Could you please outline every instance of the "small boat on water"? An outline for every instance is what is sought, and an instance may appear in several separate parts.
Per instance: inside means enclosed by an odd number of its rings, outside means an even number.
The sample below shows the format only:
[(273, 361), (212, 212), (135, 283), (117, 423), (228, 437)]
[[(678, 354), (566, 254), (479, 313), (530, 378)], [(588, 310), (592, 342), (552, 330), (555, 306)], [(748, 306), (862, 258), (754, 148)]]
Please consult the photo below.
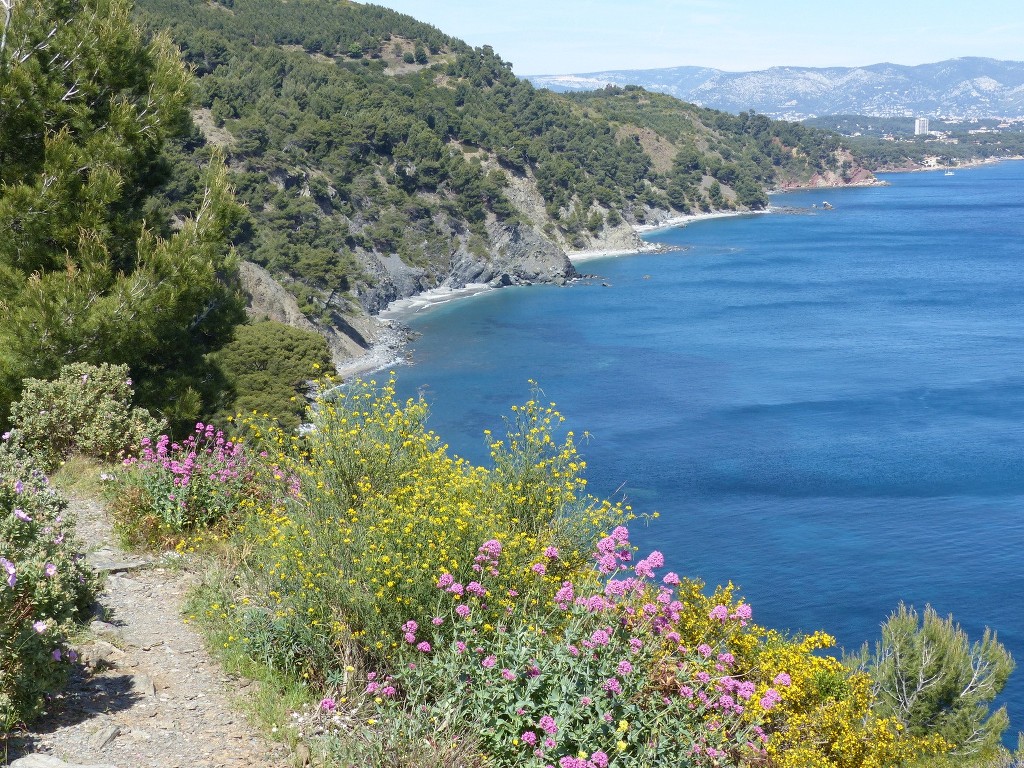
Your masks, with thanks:
[(946, 176), (951, 176), (955, 175), (953, 170), (948, 170), (943, 174)]
[(822, 204), (822, 208), (829, 210), (833, 209), (833, 205), (827, 201), (823, 201)]

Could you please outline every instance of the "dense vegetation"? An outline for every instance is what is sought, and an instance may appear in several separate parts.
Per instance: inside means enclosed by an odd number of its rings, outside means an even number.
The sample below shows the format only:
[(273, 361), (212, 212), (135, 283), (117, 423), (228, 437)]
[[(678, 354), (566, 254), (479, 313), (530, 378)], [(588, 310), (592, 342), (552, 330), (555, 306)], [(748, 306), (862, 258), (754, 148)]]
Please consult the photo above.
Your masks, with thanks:
[[(903, 766), (1009, 766), (1014, 758), (998, 742), (1008, 722), (1005, 710), (989, 711), (1014, 663), (992, 632), (973, 644), (955, 622), (902, 606), (886, 622), (875, 650), (843, 660), (827, 653), (833, 641), (823, 632), (791, 637), (755, 624), (755, 610), (730, 586), (709, 590), (695, 578), (666, 571), (661, 552), (639, 553), (630, 543), (631, 509), (586, 495), (585, 465), (554, 406), (534, 397), (514, 409), (502, 433), (491, 436), (490, 466), (475, 467), (450, 455), (441, 438), (428, 430), (423, 401), (395, 402), (392, 385), (359, 384), (327, 392), (305, 418), (315, 426), (303, 437), (260, 418), (244, 418), (233, 441), (213, 425), (198, 423), (185, 441), (137, 434), (154, 423), (131, 406), (123, 369), (78, 366), (30, 389), (32, 401), (76, 425), (70, 444), (97, 456), (112, 456), (130, 441), (138, 444), (120, 465), (105, 465), (117, 527), (128, 541), (197, 552), (206, 575), (192, 598), (192, 610), (228, 663), (260, 677), (264, 718), (284, 737), (307, 744), (314, 765), (475, 766), (610, 768), (671, 765), (795, 768), (877, 768)], [(19, 417), (0, 449), (0, 605), (0, 734), (33, 715), (75, 659), (66, 637), (84, 617), (94, 589), (60, 524), (64, 505), (35, 466), (36, 458), (69, 453), (67, 439), (52, 447), (33, 425), (40, 409), (17, 407)], [(83, 413), (76, 400), (106, 404)]]
[[(225, 147), (239, 195), (252, 213), (250, 237), (239, 245), (241, 253), (282, 278), (311, 319), (351, 309), (353, 295), (365, 297), (382, 275), (378, 258), (394, 253), (423, 273), (428, 286), (444, 280), (462, 255), (486, 260), (500, 231), (534, 227), (563, 248), (586, 247), (604, 228), (645, 221), (652, 209), (683, 211), (765, 206), (764, 187), (784, 178), (807, 178), (820, 168), (838, 169), (835, 136), (747, 115), (737, 118), (690, 107), (670, 98), (643, 95), (651, 110), (621, 108), (639, 95), (590, 103), (535, 89), (512, 74), (511, 67), (488, 46), (475, 49), (411, 18), (374, 6), (306, 0), (283, 7), (279, 0), (250, 0), (197, 4), (176, 0), (141, 0), (142, 18), (154, 29), (167, 27), (198, 75), (198, 99), (206, 136)], [(663, 172), (636, 136), (640, 125), (665, 135), (669, 152), (682, 150), (675, 171)], [(520, 189), (525, 184), (536, 198), (536, 206), (524, 205)], [(181, 157), (184, 161), (202, 140), (196, 137)]]
[(714, 193), (714, 184), (735, 190), (737, 204), (756, 209), (768, 205), (765, 189), (793, 182), (805, 182), (814, 176), (832, 172), (839, 176), (850, 171), (854, 164), (840, 137), (835, 133), (807, 128), (799, 124), (773, 120), (749, 111), (736, 115), (695, 106), (662, 94), (650, 93), (634, 85), (623, 88), (610, 87), (597, 91), (568, 94), (567, 98), (582, 105), (589, 113), (611, 120), (639, 138), (639, 130), (646, 127), (668, 142), (676, 152), (671, 169), (660, 179), (674, 208), (686, 210), (705, 210), (724, 207), (721, 193)]

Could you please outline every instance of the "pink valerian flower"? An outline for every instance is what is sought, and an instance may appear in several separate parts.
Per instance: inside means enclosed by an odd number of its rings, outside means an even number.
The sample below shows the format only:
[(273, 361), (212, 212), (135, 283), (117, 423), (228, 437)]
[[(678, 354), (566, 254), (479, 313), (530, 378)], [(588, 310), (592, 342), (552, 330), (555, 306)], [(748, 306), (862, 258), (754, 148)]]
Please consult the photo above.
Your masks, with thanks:
[(538, 575), (546, 575), (547, 570), (545, 565), (542, 563), (536, 563), (531, 566), (531, 570)]
[(665, 635), (666, 640), (674, 644), (678, 644), (681, 639), (679, 633), (672, 631)]
[(736, 692), (738, 696), (744, 700), (749, 700), (754, 694), (756, 690), (756, 687), (754, 683), (750, 681), (743, 681), (736, 686)]
[(532, 747), (536, 744), (537, 740), (537, 736), (535, 732), (531, 731), (525, 731), (520, 737), (523, 742)]
[(652, 551), (648, 557), (637, 562), (634, 568), (635, 575), (650, 579), (654, 579), (654, 569), (664, 566), (664, 556), (658, 551)]
[(463, 618), (466, 618), (472, 612), (468, 605), (464, 604), (459, 604), (455, 610), (456, 614)]
[(667, 585), (674, 586), (680, 584), (680, 577), (674, 572), (669, 572), (663, 577), (662, 582)]
[(635, 637), (631, 637), (628, 642), (632, 653), (638, 653), (643, 647), (643, 641)]
[(590, 640), (593, 644), (604, 646), (609, 643), (611, 636), (607, 629), (597, 629), (592, 634)]
[(462, 641), (456, 641), (454, 645), (457, 652), (461, 654), (465, 652), (467, 648), (466, 644)]
[(705, 642), (697, 646), (697, 652), (706, 658), (712, 654), (712, 648), (708, 645)]
[(528, 677), (534, 678), (539, 676), (541, 672), (540, 668), (535, 663), (526, 667), (526, 672)]
[(557, 547), (551, 546), (547, 546), (544, 551), (544, 556), (550, 559), (559, 559), (559, 551)]
[(613, 677), (606, 680), (602, 685), (602, 689), (609, 693), (617, 695), (622, 691), (621, 683), (618, 679)]
[(725, 622), (729, 617), (728, 608), (724, 605), (718, 604), (709, 613), (709, 619)]
[(419, 629), (417, 621), (410, 620), (403, 624), (401, 628), (404, 633), (414, 633)]
[(607, 754), (602, 751), (596, 751), (591, 754), (590, 761), (597, 768), (607, 768), (609, 764), (609, 758)]
[(737, 606), (731, 617), (731, 618), (740, 620), (741, 626), (745, 626), (747, 621), (751, 619), (752, 615), (752, 610), (750, 606), (745, 604)]
[(735, 658), (732, 654), (727, 652), (722, 653), (718, 654), (717, 659), (723, 664), (727, 665), (731, 665), (735, 663)]
[(565, 581), (556, 593), (554, 599), (559, 608), (566, 610), (571, 602), (572, 603), (575, 598), (574, 588), (571, 582)]
[(579, 657), (580, 653), (579, 649), (574, 645), (571, 644), (567, 646), (568, 653), (574, 657)]
[(391, 685), (385, 685), (380, 691), (383, 697), (394, 697), (397, 691), (395, 687)]
[(406, 632), (404, 636), (405, 643), (412, 644), (416, 643), (416, 635), (412, 632)]
[(611, 608), (613, 604), (600, 595), (593, 595), (587, 598), (581, 597), (576, 599), (575, 604), (585, 608), (589, 613), (599, 613), (607, 609)]
[(374, 680), (370, 680), (367, 684), (365, 691), (365, 693), (369, 694), (373, 694), (379, 691), (381, 687), (380, 683)]
[(582, 706), (588, 706), (594, 701), (588, 696), (583, 696), (580, 701)]
[(556, 746), (556, 741), (549, 736), (544, 739), (544, 746), (549, 749), (554, 749)]
[(500, 557), (502, 550), (502, 543), (496, 539), (492, 539), (482, 544), (478, 551), (482, 554), (489, 556), (492, 560), (496, 560)]
[(549, 715), (543, 715), (538, 722), (538, 727), (545, 733), (552, 736), (558, 732), (558, 727), (554, 718)]
[(466, 585), (465, 589), (469, 594), (481, 597), (486, 596), (486, 590), (479, 582), (471, 581)]
[(496, 656), (492, 654), (487, 656), (481, 661), (481, 665), (485, 668), (493, 668), (496, 664), (497, 660)]
[(447, 573), (443, 573), (440, 577), (436, 586), (440, 589), (446, 589), (451, 586), (454, 582), (454, 578), (451, 574)]
[(422, 641), (416, 645), (417, 651), (424, 653), (430, 653), (432, 650), (430, 643), (426, 641)]
[(614, 572), (618, 566), (618, 562), (613, 553), (607, 553), (598, 558), (597, 565), (599, 572), (603, 574), (608, 574)]
[(769, 688), (765, 693), (760, 700), (761, 709), (769, 710), (782, 701), (782, 697), (775, 689)]
[(625, 676), (633, 672), (633, 667), (631, 663), (627, 660), (621, 660), (617, 666), (617, 671), (619, 675)]
[(334, 711), (336, 707), (336, 700), (330, 697), (326, 697), (321, 700), (319, 704), (319, 708), (324, 711), (329, 713)]
[(434, 626), (439, 626), (443, 624), (445, 620), (441, 617), (433, 617), (431, 621)]
[(503, 668), (501, 671), (501, 676), (505, 679), (509, 681), (513, 681), (517, 678), (514, 672), (507, 668)]
[(628, 545), (629, 541), (629, 533), (627, 528), (623, 526), (618, 526), (610, 533), (610, 538), (619, 544)]
[(791, 679), (790, 675), (784, 672), (780, 672), (773, 680), (773, 684), (782, 686), (787, 687), (791, 685)]
[(461, 583), (456, 583), (451, 584), (448, 588), (447, 591), (458, 596), (463, 595), (465, 589)]

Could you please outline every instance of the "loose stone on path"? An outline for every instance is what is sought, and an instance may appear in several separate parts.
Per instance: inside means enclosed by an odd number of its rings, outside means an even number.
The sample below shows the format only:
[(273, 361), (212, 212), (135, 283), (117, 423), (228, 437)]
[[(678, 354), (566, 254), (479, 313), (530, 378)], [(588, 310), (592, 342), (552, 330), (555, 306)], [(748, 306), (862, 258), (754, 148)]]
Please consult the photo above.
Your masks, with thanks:
[(66, 690), (58, 696), (31, 729), (10, 739), (9, 757), (13, 768), (175, 768), (189, 766), (251, 766), (255, 768), (282, 768), (290, 764), (287, 747), (262, 738), (230, 702), (240, 697), (244, 682), (227, 677), (205, 649), (201, 637), (181, 617), (183, 599), (191, 575), (182, 570), (163, 568), (151, 559), (125, 553), (111, 543), (114, 535), (102, 507), (94, 502), (75, 499), (72, 503), (80, 538), (86, 543), (88, 562), (105, 575), (105, 588), (99, 599), (102, 615), (90, 624), (89, 637), (77, 646), (81, 664), (75, 668)]

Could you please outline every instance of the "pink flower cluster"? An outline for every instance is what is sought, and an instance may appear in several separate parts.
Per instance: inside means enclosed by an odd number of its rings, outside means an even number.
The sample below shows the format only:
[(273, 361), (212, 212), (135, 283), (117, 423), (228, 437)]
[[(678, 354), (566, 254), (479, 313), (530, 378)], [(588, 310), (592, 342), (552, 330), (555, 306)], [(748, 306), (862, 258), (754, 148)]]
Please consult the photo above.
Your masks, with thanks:
[(377, 673), (372, 672), (367, 675), (367, 685), (364, 693), (373, 695), (374, 694), (389, 698), (395, 696), (397, 692), (392, 680), (388, 675), (379, 680)]
[(730, 614), (727, 606), (719, 604), (714, 607), (709, 613), (709, 618), (719, 621), (723, 623), (730, 619), (739, 621), (740, 626), (746, 626), (752, 615), (752, 610), (749, 605), (743, 604), (737, 606), (734, 612)]
[(597, 551), (594, 556), (597, 562), (598, 570), (603, 574), (610, 574), (619, 569), (620, 564), (630, 562), (632, 558), (632, 549), (630, 545), (628, 529), (623, 526), (617, 526), (610, 535), (601, 539), (597, 545)]
[(201, 472), (209, 481), (223, 483), (237, 478), (246, 465), (245, 456), (241, 445), (228, 441), (221, 430), (215, 430), (214, 425), (196, 423), (195, 432), (180, 444), (171, 442), (168, 435), (158, 436), (155, 447), (149, 437), (140, 441), (143, 449), (139, 458), (129, 457), (122, 462), (128, 467), (136, 464), (156, 466), (168, 471), (174, 476), (173, 484), (178, 487), (187, 487), (197, 472)]

